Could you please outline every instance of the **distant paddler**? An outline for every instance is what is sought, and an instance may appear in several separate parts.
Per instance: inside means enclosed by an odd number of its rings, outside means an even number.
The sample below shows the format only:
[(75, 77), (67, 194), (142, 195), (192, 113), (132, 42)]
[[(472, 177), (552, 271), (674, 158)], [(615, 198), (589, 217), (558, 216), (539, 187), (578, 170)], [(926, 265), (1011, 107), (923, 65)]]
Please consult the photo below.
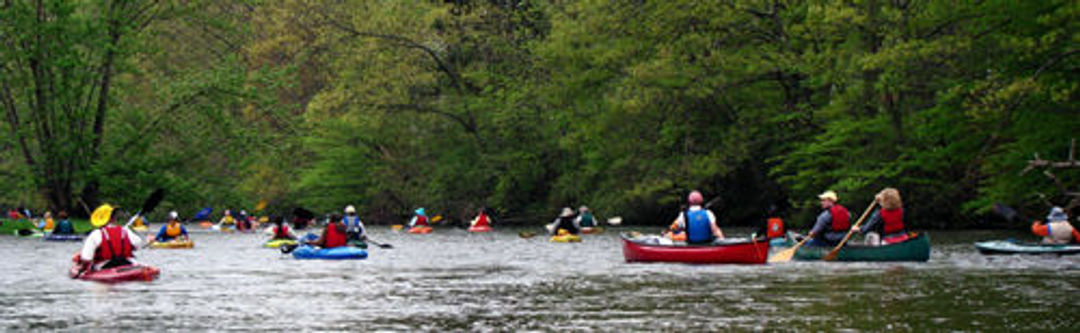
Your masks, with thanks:
[(1064, 210), (1060, 207), (1055, 206), (1051, 208), (1050, 212), (1046, 218), (1046, 222), (1036, 221), (1031, 226), (1032, 231), (1035, 235), (1043, 237), (1042, 242), (1045, 244), (1057, 244), (1080, 243), (1080, 234), (1068, 221), (1068, 216)]
[(468, 229), (469, 232), (489, 232), (492, 230), (491, 225), (491, 220), (486, 212), (486, 207), (483, 207), (478, 210), (476, 217), (470, 222), (470, 226)]
[(851, 230), (860, 232), (865, 235), (866, 244), (875, 246), (882, 245), (888, 245), (903, 242), (910, 238), (904, 222), (904, 216), (901, 197), (897, 189), (893, 188), (886, 188), (875, 195), (875, 201), (880, 207), (873, 212), (866, 224), (860, 228), (856, 226), (852, 226)]
[(190, 241), (186, 228), (180, 223), (177, 211), (171, 211), (168, 215), (168, 222), (160, 228), (156, 236), (150, 239), (150, 244), (157, 243), (161, 243), (173, 241)]
[(838, 195), (833, 190), (829, 190), (817, 196), (820, 200), (820, 205), (823, 210), (818, 216), (814, 225), (807, 237), (811, 238), (810, 246), (829, 247), (835, 246), (844, 238), (851, 228), (850, 217), (849, 211), (843, 206), (838, 203)]
[(675, 223), (676, 229), (684, 230), (686, 234), (686, 240), (688, 244), (705, 244), (724, 239), (724, 235), (718, 226), (717, 219), (713, 212), (703, 207), (703, 196), (700, 192), (695, 190), (690, 193), (687, 198), (689, 207), (678, 216)]
[[(580, 232), (580, 226), (578, 225), (574, 210), (569, 207), (564, 207), (559, 215), (552, 223), (547, 225), (547, 229), (552, 236), (558, 235), (561, 233), (567, 233), (571, 235), (578, 235)], [(562, 232), (558, 231), (560, 230), (565, 230)]]

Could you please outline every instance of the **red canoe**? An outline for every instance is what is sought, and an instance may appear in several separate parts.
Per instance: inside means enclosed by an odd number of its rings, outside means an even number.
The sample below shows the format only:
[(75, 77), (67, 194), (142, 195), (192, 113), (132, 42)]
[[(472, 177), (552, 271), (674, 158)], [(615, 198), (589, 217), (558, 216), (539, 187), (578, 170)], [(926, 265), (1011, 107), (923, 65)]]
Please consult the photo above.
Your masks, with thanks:
[(136, 264), (122, 266), (106, 269), (86, 272), (77, 276), (79, 265), (75, 264), (69, 271), (69, 276), (83, 280), (100, 282), (105, 283), (116, 283), (132, 281), (153, 281), (159, 276), (160, 270), (155, 267)]
[(769, 248), (769, 241), (755, 241), (749, 240), (725, 242), (706, 245), (666, 245), (654, 244), (632, 239), (627, 235), (623, 233), (623, 253), (627, 262), (668, 262), (706, 264), (724, 264), (728, 263), (743, 264), (764, 264), (767, 259)]

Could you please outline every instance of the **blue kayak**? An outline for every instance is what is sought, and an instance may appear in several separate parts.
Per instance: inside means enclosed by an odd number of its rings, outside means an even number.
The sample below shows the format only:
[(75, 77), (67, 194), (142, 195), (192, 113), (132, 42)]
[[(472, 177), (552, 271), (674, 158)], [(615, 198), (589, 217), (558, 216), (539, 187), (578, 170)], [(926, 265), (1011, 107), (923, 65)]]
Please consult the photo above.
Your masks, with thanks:
[(306, 245), (295, 249), (292, 253), (295, 259), (319, 259), (340, 260), (361, 259), (365, 259), (368, 255), (366, 250), (348, 246), (339, 247), (327, 249), (322, 249)]
[(83, 236), (75, 234), (48, 234), (43, 237), (44, 240), (49, 241), (81, 241)]

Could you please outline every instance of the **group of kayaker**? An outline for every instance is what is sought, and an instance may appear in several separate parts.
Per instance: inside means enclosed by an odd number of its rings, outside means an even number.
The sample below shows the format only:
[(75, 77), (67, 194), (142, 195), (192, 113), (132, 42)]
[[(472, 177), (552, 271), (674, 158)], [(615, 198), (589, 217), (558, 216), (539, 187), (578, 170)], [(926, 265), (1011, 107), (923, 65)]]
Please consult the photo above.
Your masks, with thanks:
[(577, 235), (584, 231), (598, 226), (597, 219), (593, 212), (586, 206), (580, 206), (577, 211), (569, 207), (562, 208), (561, 212), (555, 220), (547, 225), (546, 227), (551, 235), (566, 234)]

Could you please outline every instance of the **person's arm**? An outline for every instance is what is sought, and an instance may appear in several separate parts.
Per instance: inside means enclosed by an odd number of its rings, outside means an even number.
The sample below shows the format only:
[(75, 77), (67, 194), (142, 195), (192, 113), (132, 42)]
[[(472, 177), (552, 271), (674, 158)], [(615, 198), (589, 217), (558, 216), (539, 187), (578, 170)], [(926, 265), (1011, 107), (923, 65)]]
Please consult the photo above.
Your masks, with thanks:
[(137, 247), (142, 245), (144, 240), (140, 237), (128, 227), (124, 227), (128, 235), (129, 240), (133, 246)]
[(90, 233), (86, 240), (82, 249), (80, 253), (80, 261), (85, 262), (92, 262), (94, 256), (97, 249), (101, 244), (102, 238), (100, 228)]
[(155, 242), (158, 240), (163, 239), (166, 235), (167, 225), (163, 225), (159, 230), (155, 237), (150, 240), (151, 243)]
[(716, 217), (712, 211), (706, 210), (708, 217), (710, 221), (710, 226), (713, 234), (717, 239), (721, 240), (725, 238), (721, 230), (718, 226), (718, 221)]
[(821, 235), (832, 218), (830, 213), (827, 209), (818, 216), (813, 228), (807, 236), (812, 238)]
[[(867, 223), (862, 226), (858, 231), (862, 234), (866, 233), (875, 229), (873, 229), (877, 224), (882, 222), (880, 213), (881, 213), (880, 209), (876, 209), (867, 222)], [(853, 225), (851, 230), (855, 230), (857, 227)]]
[(182, 225), (180, 226), (181, 230), (181, 235), (186, 239), (190, 238), (189, 237), (185, 227)]
[(419, 217), (414, 215), (410, 220), (407, 225), (411, 228), (415, 226), (418, 219), (418, 218)]

